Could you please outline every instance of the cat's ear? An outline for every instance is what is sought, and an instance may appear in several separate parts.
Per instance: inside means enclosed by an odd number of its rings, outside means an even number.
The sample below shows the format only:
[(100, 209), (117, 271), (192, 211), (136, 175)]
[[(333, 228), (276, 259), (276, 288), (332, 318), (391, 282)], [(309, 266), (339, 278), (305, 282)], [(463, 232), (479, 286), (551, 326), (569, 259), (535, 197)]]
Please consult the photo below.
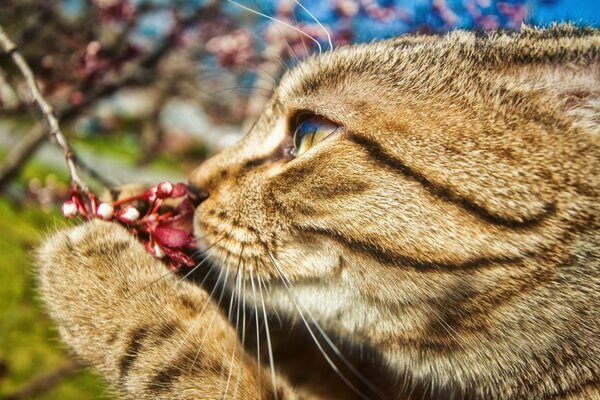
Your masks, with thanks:
[(407, 34), (388, 39), (388, 44), (395, 47), (407, 47), (424, 44), (430, 44), (441, 40), (445, 37), (438, 35), (429, 35), (423, 34), (415, 35)]
[(524, 64), (510, 67), (503, 74), (508, 80), (508, 86), (517, 91), (525, 91), (531, 93), (538, 93), (543, 101), (548, 101), (548, 108), (554, 104), (558, 111), (578, 126), (600, 129), (600, 60), (590, 60), (577, 62)]
[(518, 91), (523, 91), (548, 97), (549, 106), (556, 104), (558, 111), (571, 119), (575, 124), (600, 128), (600, 31), (594, 29), (566, 24), (560, 24), (547, 29), (540, 29), (524, 25), (517, 36), (509, 35), (500, 35), (494, 41), (488, 42), (492, 49), (492, 53), (501, 66), (499, 73), (509, 79), (509, 85)]

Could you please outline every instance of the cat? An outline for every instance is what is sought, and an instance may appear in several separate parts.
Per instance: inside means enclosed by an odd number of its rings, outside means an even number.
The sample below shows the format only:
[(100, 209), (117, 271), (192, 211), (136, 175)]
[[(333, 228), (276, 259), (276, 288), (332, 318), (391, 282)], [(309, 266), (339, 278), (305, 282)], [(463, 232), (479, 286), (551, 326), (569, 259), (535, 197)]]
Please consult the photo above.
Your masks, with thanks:
[[(443, 36), (408, 36), (339, 48), (308, 59), (286, 73), (252, 130), (237, 144), (204, 162), (188, 178), (195, 203), (195, 234), (213, 265), (212, 285), (198, 285), (171, 274), (123, 228), (113, 223), (94, 221), (57, 233), (45, 241), (37, 257), (41, 295), (65, 342), (81, 358), (101, 372), (123, 398), (208, 399), (387, 398), (396, 399), (600, 399), (600, 31), (566, 24), (543, 28), (524, 27), (520, 32), (477, 33), (456, 31)], [(261, 349), (253, 352), (247, 334), (259, 327)], [(286, 328), (306, 326), (298, 334), (288, 334)]]

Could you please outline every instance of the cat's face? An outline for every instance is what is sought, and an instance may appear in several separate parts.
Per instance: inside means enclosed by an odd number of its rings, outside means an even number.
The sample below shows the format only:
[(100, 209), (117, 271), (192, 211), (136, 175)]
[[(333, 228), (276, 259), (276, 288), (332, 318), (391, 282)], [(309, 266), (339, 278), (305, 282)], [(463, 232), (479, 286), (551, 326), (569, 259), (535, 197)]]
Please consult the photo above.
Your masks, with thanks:
[[(299, 298), (319, 318), (338, 317), (345, 330), (361, 335), (367, 326), (370, 333), (404, 335), (407, 340), (435, 339), (446, 321), (464, 313), (491, 312), (478, 320), (478, 329), (492, 323), (493, 305), (549, 272), (530, 260), (550, 248), (572, 227), (570, 222), (584, 217), (585, 202), (577, 198), (574, 188), (597, 163), (573, 127), (576, 119), (564, 112), (562, 97), (536, 83), (545, 81), (536, 64), (514, 67), (492, 55), (496, 53), (510, 55), (526, 48), (525, 40), (507, 36), (505, 41), (478, 42), (473, 34), (459, 33), (448, 38), (399, 41), (349, 47), (310, 59), (287, 73), (258, 122), (238, 144), (207, 161), (190, 176), (190, 183), (208, 192), (208, 198), (196, 209), (196, 234), (214, 261), (233, 273), (240, 268), (246, 279), (259, 277), (274, 284), (273, 293), (286, 297), (281, 278), (289, 279)], [(569, 74), (558, 70), (551, 72), (560, 78)]]

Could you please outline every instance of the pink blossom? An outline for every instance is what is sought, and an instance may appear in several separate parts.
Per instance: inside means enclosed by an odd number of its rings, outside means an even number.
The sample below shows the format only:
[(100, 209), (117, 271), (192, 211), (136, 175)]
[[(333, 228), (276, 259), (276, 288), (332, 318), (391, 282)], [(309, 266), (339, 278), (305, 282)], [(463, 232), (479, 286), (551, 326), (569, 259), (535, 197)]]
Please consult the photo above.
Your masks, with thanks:
[[(185, 253), (194, 250), (195, 241), (191, 230), (194, 207), (190, 200), (186, 198), (188, 186), (183, 183), (173, 183), (166, 181), (150, 188), (140, 195), (118, 200), (112, 203), (100, 203), (96, 208), (97, 200), (94, 194), (81, 195), (76, 189), (72, 189), (69, 199), (65, 201), (62, 207), (63, 213), (67, 218), (79, 214), (84, 218), (88, 219), (97, 217), (109, 221), (119, 222), (132, 232), (151, 254), (158, 258), (163, 259), (172, 270), (180, 265), (190, 266), (194, 265), (193, 259)], [(174, 199), (183, 198), (176, 207), (161, 207), (166, 199)], [(140, 209), (145, 211), (142, 216)], [(140, 202), (144, 203), (140, 208)]]
[(118, 214), (118, 218), (125, 222), (132, 222), (138, 220), (140, 216), (139, 210), (136, 208), (132, 206), (125, 206)]
[(173, 191), (174, 186), (171, 182), (165, 181), (166, 182), (161, 182), (157, 187), (157, 195), (161, 198), (166, 198), (170, 196)]
[(98, 207), (96, 211), (96, 216), (97, 216), (102, 219), (106, 220), (110, 220), (113, 216), (114, 210), (113, 206), (107, 203), (101, 203)]
[(63, 203), (63, 204), (61, 208), (62, 213), (65, 217), (70, 218), (76, 216), (78, 213), (78, 208), (76, 203), (72, 200), (68, 200)]

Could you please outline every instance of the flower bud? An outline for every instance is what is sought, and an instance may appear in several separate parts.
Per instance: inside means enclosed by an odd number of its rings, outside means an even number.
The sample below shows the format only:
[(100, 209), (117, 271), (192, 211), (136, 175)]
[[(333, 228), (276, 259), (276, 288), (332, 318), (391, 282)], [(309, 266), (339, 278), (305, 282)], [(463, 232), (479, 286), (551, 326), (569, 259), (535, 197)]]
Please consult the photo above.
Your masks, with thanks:
[(114, 210), (113, 206), (107, 203), (101, 203), (97, 208), (96, 212), (96, 216), (97, 216), (102, 219), (106, 220), (110, 220), (113, 216)]
[(148, 200), (151, 204), (152, 203), (157, 200), (157, 195), (158, 191), (157, 187), (153, 187), (149, 189), (144, 193), (144, 198)]
[(73, 200), (66, 200), (62, 205), (61, 210), (63, 215), (68, 218), (73, 217), (78, 214), (78, 208), (76, 204)]
[(178, 183), (174, 185), (172, 192), (170, 196), (173, 198), (176, 198), (181, 197), (187, 194), (187, 185), (183, 183)]
[(161, 258), (165, 257), (165, 253), (164, 252), (158, 244), (154, 244), (152, 250), (156, 258)]
[(167, 181), (165, 181), (160, 183), (157, 187), (157, 196), (160, 198), (166, 198), (170, 196), (173, 191), (174, 187), (172, 183)]
[(131, 206), (126, 206), (122, 211), (119, 216), (120, 219), (126, 222), (131, 222), (135, 221), (140, 218), (140, 214), (139, 212), (135, 207)]

